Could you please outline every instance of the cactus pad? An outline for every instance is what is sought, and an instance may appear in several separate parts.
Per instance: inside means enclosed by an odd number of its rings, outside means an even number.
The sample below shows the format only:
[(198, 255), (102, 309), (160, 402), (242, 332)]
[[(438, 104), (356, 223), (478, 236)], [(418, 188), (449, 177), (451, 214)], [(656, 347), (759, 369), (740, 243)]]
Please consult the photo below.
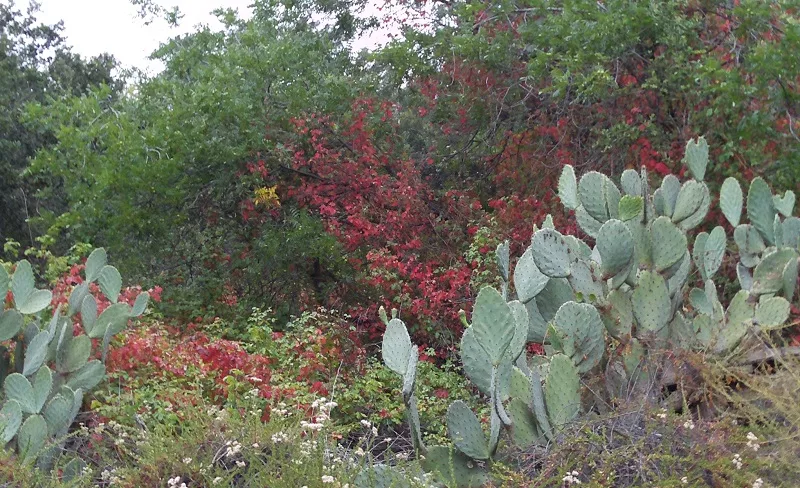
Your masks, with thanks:
[(510, 308), (499, 292), (490, 287), (485, 287), (478, 293), (473, 309), (471, 329), (478, 344), (485, 352), (491, 364), (495, 366), (499, 364), (515, 333), (517, 324)]
[(638, 283), (632, 295), (633, 312), (638, 324), (644, 331), (657, 332), (669, 323), (671, 316), (671, 304), (667, 287), (663, 277), (656, 273), (644, 270), (640, 275)]
[(577, 180), (573, 167), (570, 165), (565, 165), (560, 176), (558, 184), (558, 195), (563, 205), (570, 210), (575, 210), (580, 204), (578, 197)]
[(782, 297), (772, 297), (761, 301), (756, 307), (755, 314), (755, 323), (763, 330), (770, 330), (783, 327), (789, 316), (790, 310), (790, 305), (788, 301)]
[(533, 299), (548, 283), (549, 277), (541, 272), (534, 261), (532, 248), (528, 248), (519, 259), (514, 270), (514, 283), (518, 297), (521, 302), (526, 303)]
[(383, 337), (382, 350), (382, 354), (384, 362), (389, 369), (402, 376), (405, 375), (412, 351), (413, 346), (405, 324), (399, 319), (395, 319), (390, 320), (387, 326)]
[(634, 258), (634, 243), (633, 238), (627, 226), (620, 220), (611, 219), (604, 223), (598, 234), (597, 241), (597, 249), (600, 255), (602, 268), (604, 276), (613, 276), (627, 268)]
[(656, 219), (653, 223), (651, 229), (653, 263), (658, 271), (663, 271), (678, 262), (685, 254), (687, 247), (687, 242), (685, 234), (676, 227), (669, 218), (663, 216)]
[(580, 410), (580, 381), (577, 368), (568, 356), (561, 354), (557, 354), (552, 357), (545, 381), (544, 394), (548, 417), (554, 428), (559, 429), (577, 417)]
[(562, 352), (571, 358), (575, 364), (579, 373), (585, 373), (599, 364), (605, 350), (604, 326), (599, 313), (595, 307), (589, 304), (581, 304), (574, 302), (567, 302), (559, 308), (553, 321), (553, 327), (560, 340)]
[(489, 450), (484, 433), (481, 427), (480, 422), (476, 416), (468, 406), (462, 400), (457, 400), (450, 405), (447, 412), (447, 424), (449, 436), (459, 450), (468, 456), (473, 459), (485, 460), (489, 458)]
[(568, 244), (564, 238), (559, 232), (552, 229), (541, 229), (534, 234), (531, 246), (533, 259), (536, 265), (542, 273), (552, 278), (565, 277), (569, 275), (570, 269), (570, 258), (571, 250)]
[(756, 177), (751, 183), (747, 197), (747, 215), (752, 224), (758, 231), (767, 243), (774, 244), (774, 234), (773, 223), (776, 212), (771, 191), (768, 184), (760, 177)]
[(732, 227), (736, 228), (739, 224), (743, 207), (743, 193), (741, 187), (736, 179), (732, 177), (728, 177), (723, 183), (720, 191), (719, 204), (722, 212)]
[(702, 181), (704, 178), (709, 158), (708, 156), (709, 150), (708, 145), (704, 137), (700, 136), (696, 142), (693, 140), (689, 140), (686, 145), (684, 160), (683, 161), (697, 180)]

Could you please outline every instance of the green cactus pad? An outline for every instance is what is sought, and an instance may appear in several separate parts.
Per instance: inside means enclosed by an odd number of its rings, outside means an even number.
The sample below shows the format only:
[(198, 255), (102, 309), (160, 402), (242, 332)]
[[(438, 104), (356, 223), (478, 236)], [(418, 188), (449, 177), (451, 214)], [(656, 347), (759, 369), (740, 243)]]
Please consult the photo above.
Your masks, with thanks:
[(703, 199), (704, 193), (702, 189), (703, 184), (694, 180), (689, 180), (682, 185), (675, 205), (675, 209), (672, 215), (672, 221), (677, 223), (689, 217), (700, 209)]
[(403, 381), (402, 394), (404, 399), (410, 398), (413, 394), (417, 371), (417, 366), (419, 358), (419, 354), (417, 348), (412, 348), (405, 374), (403, 376)]
[(606, 221), (610, 216), (607, 200), (607, 187), (614, 184), (604, 174), (593, 171), (583, 175), (578, 186), (578, 195), (581, 204), (592, 218), (602, 223)]
[(531, 404), (536, 421), (538, 426), (544, 434), (547, 439), (552, 439), (553, 435), (552, 428), (548, 419), (541, 377), (538, 368), (531, 369), (531, 376), (530, 380), (532, 397)]
[(689, 140), (686, 145), (685, 154), (683, 161), (693, 175), (697, 180), (702, 181), (704, 178), (708, 162), (708, 145), (705, 139), (702, 136), (697, 139), (697, 143), (693, 140)]
[(73, 338), (67, 344), (67, 346), (58, 351), (56, 357), (56, 368), (59, 373), (69, 373), (77, 370), (86, 363), (91, 353), (91, 339), (85, 335), (81, 335)]
[(633, 237), (625, 223), (619, 220), (611, 219), (604, 223), (598, 234), (597, 241), (597, 249), (600, 255), (603, 273), (603, 275), (609, 277), (617, 274), (628, 267), (634, 257), (634, 244)]
[(62, 482), (69, 483), (75, 481), (83, 475), (87, 466), (83, 460), (79, 458), (73, 458), (63, 466), (62, 471)]
[(705, 247), (706, 242), (709, 236), (708, 232), (701, 232), (696, 236), (692, 253), (692, 258), (700, 274), (703, 281), (704, 281), (708, 278), (705, 273), (704, 259)]
[(619, 207), (622, 195), (620, 191), (614, 183), (609, 178), (604, 188), (604, 192), (609, 218), (619, 219)]
[(792, 216), (795, 204), (795, 195), (793, 191), (787, 190), (782, 197), (775, 195), (773, 197), (773, 205), (776, 210), (786, 217)]
[(571, 274), (568, 279), (575, 292), (576, 296), (583, 301), (595, 303), (604, 298), (604, 293), (602, 283), (596, 281), (590, 267), (590, 262), (580, 261), (573, 263)]
[(542, 437), (537, 427), (536, 421), (532, 411), (531, 402), (531, 385), (530, 380), (519, 368), (514, 368), (512, 372), (509, 392), (511, 399), (508, 406), (508, 411), (513, 421), (511, 432), (512, 439), (515, 445), (519, 447), (527, 447), (537, 442)]
[(485, 486), (490, 480), (486, 469), (483, 465), (448, 446), (430, 446), (421, 461), (423, 469), (433, 474), (435, 479), (452, 488), (479, 488)]
[(9, 288), (10, 278), (7, 272), (3, 266), (0, 266), (0, 295), (5, 296)]
[(579, 373), (585, 373), (599, 364), (605, 350), (604, 326), (599, 313), (595, 307), (586, 303), (567, 302), (559, 308), (553, 321), (553, 325), (560, 338), (562, 352), (571, 358), (577, 367)]
[(8, 309), (10, 310), (0, 311), (0, 341), (4, 341), (10, 339), (18, 334), (22, 327), (24, 322), (23, 315), (14, 309)]
[(560, 176), (558, 184), (558, 195), (563, 205), (570, 210), (575, 210), (580, 204), (578, 198), (577, 179), (573, 167), (570, 165), (565, 165)]
[[(684, 219), (679, 221), (677, 224), (680, 229), (687, 232), (693, 229), (702, 223), (703, 223), (710, 209), (711, 203), (711, 196), (707, 185), (703, 182), (701, 182), (699, 187), (702, 194), (702, 197), (700, 205), (696, 211)], [(675, 221), (674, 216), (673, 217), (673, 221)]]
[(707, 279), (711, 278), (718, 270), (722, 262), (726, 250), (727, 238), (725, 231), (721, 226), (717, 226), (712, 231), (705, 242), (703, 256), (703, 267), (704, 271), (703, 276)]
[(402, 376), (406, 375), (409, 360), (414, 348), (406, 327), (403, 321), (395, 318), (389, 322), (384, 333), (382, 345), (382, 355), (384, 362), (389, 369)]
[(596, 238), (602, 225), (602, 223), (591, 216), (583, 206), (579, 206), (575, 213), (576, 220), (582, 231), (591, 237)]
[(571, 249), (564, 238), (558, 231), (551, 229), (541, 229), (534, 234), (531, 246), (533, 260), (540, 271), (549, 277), (554, 278), (565, 277), (569, 275), (570, 269), (570, 261)]
[(23, 373), (24, 376), (29, 376), (37, 371), (42, 365), (46, 357), (50, 340), (50, 334), (46, 331), (40, 331), (28, 345), (25, 351)]
[(670, 174), (663, 178), (660, 188), (655, 192), (659, 194), (660, 203), (656, 204), (654, 200), (654, 204), (661, 207), (660, 215), (666, 216), (672, 218), (678, 199), (681, 190), (681, 186), (680, 182), (676, 176)]
[(782, 289), (784, 282), (783, 273), (788, 261), (797, 259), (797, 252), (792, 249), (785, 248), (766, 255), (756, 267), (753, 274), (753, 281), (752, 292), (758, 295), (777, 293)]
[(529, 319), (529, 323), (527, 341), (541, 343), (543, 342), (547, 327), (547, 323), (539, 311), (535, 300), (531, 300), (525, 304)]
[(544, 388), (544, 396), (549, 420), (554, 428), (559, 429), (576, 418), (580, 410), (580, 380), (577, 368), (568, 356), (561, 354), (556, 354), (551, 358)]
[(641, 220), (644, 214), (644, 199), (640, 196), (636, 196), (624, 195), (620, 200), (618, 211), (619, 219), (625, 221), (635, 219)]
[(668, 289), (663, 277), (656, 273), (648, 271), (644, 271), (640, 274), (638, 283), (633, 292), (632, 299), (633, 311), (639, 327), (644, 331), (657, 332), (669, 323), (671, 316), (671, 306)]
[(708, 315), (713, 315), (713, 305), (709, 301), (706, 294), (704, 290), (697, 288), (691, 288), (689, 295), (689, 300), (693, 308), (699, 312)]
[(52, 300), (52, 293), (48, 290), (37, 290), (35, 287), (35, 281), (31, 266), (28, 261), (24, 260), (17, 263), (15, 271), (10, 285), (15, 306), (19, 312), (26, 315), (30, 314), (34, 314), (49, 306)]
[(750, 326), (752, 326), (755, 312), (755, 304), (748, 300), (749, 293), (741, 289), (732, 299), (726, 311), (726, 326), (719, 331), (714, 348), (716, 352), (721, 352), (729, 350), (736, 346), (746, 333)]
[(506, 351), (504, 360), (513, 363), (522, 353), (526, 344), (529, 330), (529, 319), (526, 307), (518, 299), (507, 303), (512, 312), (516, 325), (513, 338)]
[(752, 290), (753, 280), (752, 276), (748, 268), (741, 263), (737, 263), (737, 279), (739, 283), (741, 289), (749, 292)]
[(376, 464), (363, 468), (356, 477), (353, 482), (355, 488), (410, 488), (411, 486), (407, 479), (406, 474), (394, 467), (381, 464)]
[(696, 334), (691, 322), (686, 319), (680, 312), (677, 312), (673, 318), (669, 325), (669, 339), (674, 347), (680, 349), (688, 349), (694, 346), (696, 342)]
[(784, 268), (782, 276), (783, 278), (783, 294), (786, 299), (791, 302), (793, 300), (795, 293), (798, 276), (798, 259), (792, 259), (787, 262)]
[(108, 298), (111, 303), (117, 303), (118, 298), (122, 287), (122, 279), (120, 273), (115, 267), (106, 264), (102, 269), (98, 277), (98, 284), (103, 294)]
[(743, 193), (741, 187), (736, 179), (732, 177), (728, 177), (723, 183), (720, 192), (719, 203), (720, 209), (733, 228), (737, 227), (740, 222), (743, 206)]
[(734, 240), (739, 248), (740, 252), (745, 252), (751, 254), (761, 253), (766, 247), (765, 243), (759, 232), (754, 226), (747, 224), (741, 224), (734, 229)]
[(548, 283), (549, 277), (541, 272), (534, 261), (533, 254), (533, 249), (529, 247), (519, 259), (514, 270), (514, 283), (518, 297), (521, 302), (526, 303), (533, 299)]
[(91, 329), (87, 334), (90, 338), (96, 339), (100, 339), (104, 337), (109, 329), (117, 331), (122, 330), (131, 316), (131, 309), (129, 305), (125, 303), (116, 303), (106, 308), (100, 315)]
[(643, 223), (635, 220), (630, 220), (625, 222), (630, 231), (634, 241), (636, 260), (639, 266), (646, 267), (652, 265), (652, 245), (650, 232)]
[[(481, 348), (474, 336), (474, 329), (471, 327), (464, 331), (460, 345), (460, 354), (465, 374), (476, 387), (485, 395), (491, 396), (491, 383), (492, 365), (487, 356), (483, 348)], [(500, 366), (499, 377), (500, 396), (504, 399), (507, 394), (508, 383), (510, 375), (511, 364), (507, 362), (502, 362)]]
[(689, 275), (691, 271), (691, 259), (687, 250), (684, 257), (677, 265), (677, 267), (671, 277), (668, 278), (667, 283), (670, 296), (675, 296), (681, 293), (684, 286), (687, 283)]
[(655, 219), (651, 227), (652, 250), (653, 262), (657, 271), (663, 271), (678, 262), (685, 254), (687, 247), (687, 242), (685, 234), (676, 227), (669, 218), (663, 216)]
[(790, 305), (788, 301), (782, 297), (772, 297), (761, 301), (756, 307), (755, 312), (755, 323), (763, 330), (772, 330), (784, 327), (790, 312)]
[(791, 216), (785, 219), (783, 223), (783, 230), (784, 246), (800, 250), (800, 218)]
[(65, 435), (69, 427), (74, 420), (71, 416), (72, 398), (69, 399), (60, 394), (58, 394), (51, 399), (44, 409), (43, 414), (47, 424), (48, 431), (48, 435), (52, 437), (59, 437)]
[(774, 236), (773, 223), (776, 212), (771, 191), (768, 184), (760, 177), (756, 177), (751, 183), (747, 198), (747, 214), (750, 221), (769, 245), (774, 244)]
[(464, 454), (473, 459), (485, 460), (489, 458), (490, 454), (485, 435), (481, 427), (480, 422), (476, 416), (468, 406), (462, 400), (457, 400), (450, 405), (447, 412), (447, 424), (449, 436), (457, 448)]
[(74, 315), (79, 312), (83, 301), (89, 294), (88, 283), (84, 282), (73, 288), (72, 292), (70, 294), (68, 301), (69, 308), (68, 309), (68, 314), (70, 317)]
[(106, 370), (104, 365), (100, 361), (95, 359), (87, 363), (77, 371), (68, 375), (66, 385), (73, 389), (81, 389), (86, 391), (91, 389), (102, 381), (105, 377)]
[(30, 415), (20, 427), (17, 438), (17, 446), (20, 453), (25, 461), (30, 461), (35, 459), (44, 446), (47, 435), (47, 425), (45, 419), (40, 415)]
[(627, 195), (634, 197), (642, 197), (642, 183), (638, 172), (632, 169), (627, 169), (622, 173), (620, 181), (623, 192)]
[(510, 260), (509, 241), (506, 240), (498, 245), (495, 252), (495, 255), (499, 271), (503, 280), (507, 282), (509, 279), (509, 271), (510, 267), (509, 260)]
[(5, 378), (4, 385), (4, 390), (6, 399), (18, 402), (23, 412), (28, 413), (38, 413), (37, 402), (31, 383), (22, 375), (18, 373), (12, 373)]
[(7, 400), (0, 411), (0, 440), (4, 445), (12, 440), (17, 433), (23, 420), (23, 414), (19, 403), (14, 400)]
[(86, 282), (90, 283), (97, 280), (103, 268), (107, 263), (107, 254), (104, 248), (97, 248), (88, 257), (85, 264), (85, 274)]
[(569, 281), (563, 278), (551, 279), (548, 284), (537, 297), (536, 301), (538, 309), (545, 321), (548, 322), (552, 320), (558, 310), (564, 303), (575, 300), (575, 296)]
[(618, 339), (621, 339), (631, 334), (633, 322), (633, 311), (631, 301), (627, 294), (619, 290), (612, 290), (607, 297), (608, 304), (603, 310), (601, 316), (605, 327), (609, 334)]
[(473, 309), (471, 329), (478, 344), (482, 347), (490, 361), (495, 366), (499, 364), (515, 333), (517, 324), (509, 306), (497, 290), (491, 287), (485, 287), (478, 293)]

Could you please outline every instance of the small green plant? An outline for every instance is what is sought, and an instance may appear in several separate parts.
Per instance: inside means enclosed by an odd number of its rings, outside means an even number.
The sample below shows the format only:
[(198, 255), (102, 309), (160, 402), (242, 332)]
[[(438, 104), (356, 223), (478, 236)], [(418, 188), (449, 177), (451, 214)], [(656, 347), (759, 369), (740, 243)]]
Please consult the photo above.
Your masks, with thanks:
[[(50, 467), (54, 463), (58, 445), (63, 441), (81, 407), (84, 395), (102, 381), (106, 374), (104, 362), (109, 342), (113, 336), (124, 329), (130, 319), (140, 316), (146, 309), (149, 297), (145, 291), (137, 297), (133, 306), (118, 301), (123, 281), (115, 267), (108, 265), (105, 251), (101, 248), (92, 252), (85, 264), (85, 282), (73, 288), (66, 306), (59, 304), (48, 322), (41, 316), (51, 305), (54, 296), (50, 290), (36, 289), (34, 276), (30, 263), (24, 260), (16, 263), (13, 275), (9, 276), (5, 269), (0, 266), (0, 293), (4, 298), (10, 289), (10, 299), (0, 315), (0, 342), (11, 341), (10, 345), (0, 346), (0, 381), (3, 385), (0, 401), (0, 435), (3, 443), (13, 447), (23, 461), (36, 461), (40, 467)], [(110, 303), (98, 316), (98, 301), (89, 291), (95, 282)], [(82, 332), (75, 334), (73, 322), (79, 312)], [(93, 351), (93, 339), (100, 341), (100, 351)]]

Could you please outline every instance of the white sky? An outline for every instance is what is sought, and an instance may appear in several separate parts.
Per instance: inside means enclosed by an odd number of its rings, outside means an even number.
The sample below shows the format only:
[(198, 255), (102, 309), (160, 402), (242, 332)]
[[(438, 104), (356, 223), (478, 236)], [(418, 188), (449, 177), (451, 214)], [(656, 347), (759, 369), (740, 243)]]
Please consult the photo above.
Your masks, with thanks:
[[(249, 16), (251, 0), (166, 0), (157, 2), (166, 7), (178, 6), (184, 16), (177, 28), (172, 28), (162, 21), (157, 21), (148, 26), (137, 15), (137, 8), (127, 0), (39, 0), (42, 6), (37, 18), (42, 22), (51, 24), (64, 21), (64, 34), (73, 50), (86, 58), (106, 52), (113, 54), (125, 67), (134, 66), (153, 74), (161, 69), (159, 63), (148, 60), (148, 56), (163, 42), (172, 37), (193, 31), (196, 24), (209, 24), (213, 27), (220, 26), (210, 12), (217, 8), (236, 8), (241, 16)], [(382, 40), (386, 40), (386, 33), (377, 33), (355, 43), (354, 48), (373, 46)], [(16, 6), (23, 11), (28, 0), (16, 0)]]

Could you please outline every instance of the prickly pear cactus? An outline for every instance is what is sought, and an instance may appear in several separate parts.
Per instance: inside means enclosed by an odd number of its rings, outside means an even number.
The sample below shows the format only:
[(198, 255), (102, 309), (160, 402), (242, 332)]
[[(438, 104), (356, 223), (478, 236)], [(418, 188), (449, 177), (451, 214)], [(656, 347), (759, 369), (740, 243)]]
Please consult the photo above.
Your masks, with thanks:
[[(0, 296), (5, 296), (10, 289), (13, 306), (0, 313), (0, 342), (12, 341), (16, 344), (13, 360), (6, 345), (0, 346), (0, 380), (3, 386), (0, 396), (0, 436), (4, 444), (14, 447), (23, 460), (36, 461), (42, 468), (51, 466), (58, 445), (66, 435), (81, 407), (84, 393), (92, 389), (105, 378), (105, 366), (101, 360), (92, 359), (92, 339), (102, 339), (101, 355), (104, 359), (110, 339), (127, 325), (128, 321), (144, 313), (149, 297), (146, 291), (138, 296), (133, 307), (125, 303), (118, 303), (122, 282), (119, 272), (108, 264), (104, 249), (96, 249), (86, 261), (85, 282), (73, 289), (69, 297), (66, 313), (60, 304), (47, 322), (42, 315), (51, 306), (52, 294), (49, 290), (37, 289), (31, 265), (26, 261), (18, 261), (11, 276), (0, 266)], [(89, 291), (89, 285), (94, 282), (112, 304), (98, 315), (97, 301)], [(73, 321), (79, 311), (83, 333), (73, 334)]]
[[(581, 375), (604, 368), (607, 391), (614, 397), (646, 392), (658, 380), (659, 368), (653, 349), (698, 349), (726, 355), (733, 353), (747, 333), (784, 328), (796, 289), (800, 251), (800, 218), (793, 216), (795, 194), (773, 195), (763, 178), (753, 179), (746, 200), (738, 181), (729, 178), (722, 186), (719, 205), (733, 232), (720, 226), (691, 238), (689, 233), (704, 221), (713, 199), (704, 180), (709, 159), (707, 143), (702, 137), (687, 144), (684, 161), (692, 178), (682, 182), (674, 175), (667, 175), (652, 192), (647, 171), (625, 170), (618, 186), (607, 176), (593, 171), (578, 178), (572, 166), (565, 166), (559, 180), (558, 195), (565, 207), (574, 211), (580, 229), (593, 239), (593, 244), (555, 230), (549, 217), (534, 233), (530, 244), (511, 269), (508, 242), (501, 244), (496, 251), (503, 289), (485, 288), (477, 295), (470, 324), (461, 312), (465, 330), (459, 347), (465, 374), (488, 399), (491, 413), (488, 440), (476, 417), (464, 403), (455, 402), (448, 411), (448, 428), (455, 447), (438, 446), (425, 450), (427, 469), (454, 486), (473, 486), (487, 476), (480, 463), (492, 461), (504, 431), (512, 443), (522, 446), (549, 441), (581, 412)], [(383, 356), (387, 366), (405, 378), (403, 396), (410, 411), (414, 411), (412, 366), (416, 352), (401, 321), (387, 319)], [(741, 290), (724, 306), (713, 279), (730, 251), (729, 233), (738, 249), (737, 273)], [(523, 351), (526, 340), (544, 344), (548, 355), (531, 362)], [(419, 421), (409, 417), (415, 439), (419, 436)], [(695, 276), (703, 286), (689, 288), (689, 279)], [(749, 223), (740, 222), (745, 209)]]

